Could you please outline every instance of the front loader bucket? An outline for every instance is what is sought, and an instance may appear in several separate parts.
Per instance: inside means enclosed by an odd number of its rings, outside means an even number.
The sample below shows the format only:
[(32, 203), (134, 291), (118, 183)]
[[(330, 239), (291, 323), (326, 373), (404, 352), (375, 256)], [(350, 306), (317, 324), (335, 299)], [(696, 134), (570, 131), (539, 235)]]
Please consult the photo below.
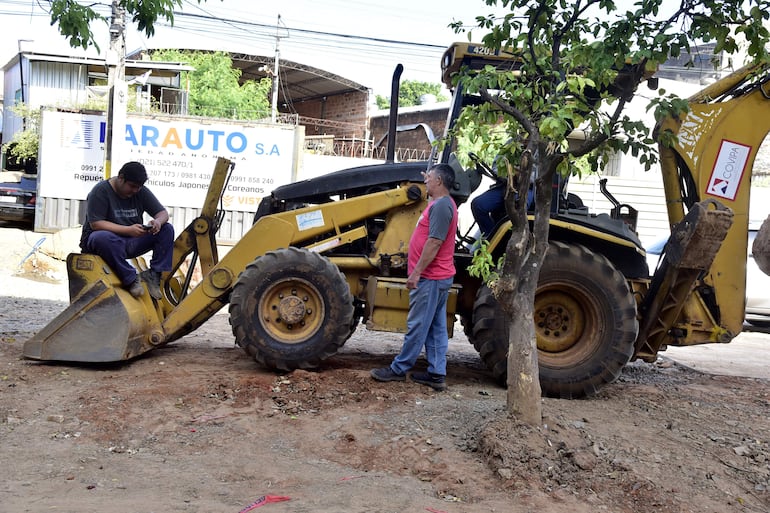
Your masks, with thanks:
[[(171, 273), (161, 280), (161, 288), (164, 292), (164, 298), (153, 300), (146, 289), (143, 296), (135, 298), (123, 288), (117, 276), (98, 255), (71, 253), (67, 258), (70, 305), (38, 333), (24, 343), (23, 357), (37, 360), (79, 362), (116, 362), (129, 360), (192, 331), (217, 311), (224, 304), (216, 301), (226, 296), (228, 270), (218, 273), (209, 286), (216, 299), (207, 298), (209, 305), (192, 305), (180, 316), (181, 320), (169, 330), (166, 325), (166, 316), (184, 301), (197, 261), (205, 277), (217, 264), (218, 260), (215, 234), (218, 227), (218, 208), (233, 166), (228, 159), (218, 158), (200, 215), (180, 232), (174, 244)], [(147, 268), (143, 257), (132, 259), (132, 264), (138, 272)], [(184, 277), (179, 268), (189, 261), (193, 262)]]
[(89, 285), (76, 296), (70, 306), (24, 344), (23, 356), (29, 359), (78, 362), (114, 362), (132, 359), (162, 344), (165, 338), (152, 300), (146, 292), (141, 298), (135, 298), (117, 284), (111, 282), (109, 275)]

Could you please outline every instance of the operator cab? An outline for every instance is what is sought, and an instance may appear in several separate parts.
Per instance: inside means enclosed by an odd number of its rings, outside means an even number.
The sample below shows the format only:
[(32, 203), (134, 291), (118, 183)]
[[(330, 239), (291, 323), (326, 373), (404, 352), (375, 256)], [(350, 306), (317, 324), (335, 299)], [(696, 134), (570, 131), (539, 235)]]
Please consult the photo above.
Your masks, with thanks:
[[(452, 91), (452, 96), (444, 136), (451, 134), (464, 107), (482, 105), (486, 101), (479, 95), (467, 93), (457, 75), (462, 69), (479, 70), (491, 65), (501, 72), (517, 72), (521, 66), (521, 60), (516, 53), (505, 49), (493, 50), (476, 43), (461, 42), (452, 44), (445, 52), (442, 59), (442, 83)], [(567, 191), (569, 176), (565, 177), (556, 174), (554, 178), (551, 207), (551, 218), (572, 225), (579, 225), (631, 241), (638, 247), (642, 247), (636, 231), (637, 211), (628, 205), (619, 203), (606, 188), (606, 180), (602, 180), (601, 191), (613, 206), (610, 214), (600, 214), (590, 213), (578, 196)], [(454, 158), (455, 142), (449, 139), (437, 161), (447, 162)], [(574, 130), (567, 137), (567, 144), (578, 143), (586, 138), (583, 130)], [(492, 217), (498, 219), (496, 230), (508, 219), (504, 208), (492, 213)], [(496, 173), (477, 160), (477, 170), (495, 180)], [(475, 227), (471, 227), (468, 234), (460, 238), (466, 243)], [(534, 202), (528, 200), (528, 212), (534, 212)], [(617, 80), (623, 80), (626, 75), (621, 69)]]

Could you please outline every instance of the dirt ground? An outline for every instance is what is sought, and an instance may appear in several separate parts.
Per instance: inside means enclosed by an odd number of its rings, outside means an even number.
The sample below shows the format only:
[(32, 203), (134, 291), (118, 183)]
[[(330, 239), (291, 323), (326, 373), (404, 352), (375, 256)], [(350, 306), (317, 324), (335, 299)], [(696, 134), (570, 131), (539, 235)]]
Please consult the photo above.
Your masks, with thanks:
[(448, 391), (441, 394), (414, 383), (379, 384), (369, 379), (369, 368), (386, 365), (400, 346), (400, 336), (358, 330), (340, 353), (315, 372), (275, 373), (261, 368), (234, 345), (225, 311), (185, 338), (131, 362), (118, 365), (52, 365), (21, 359), (23, 342), (66, 307), (67, 292), (63, 262), (51, 257), (67, 247), (53, 238), (25, 259), (42, 235), (9, 227), (0, 228), (0, 456), (4, 466), (0, 490), (0, 512), (239, 512), (249, 510), (261, 496), (289, 498), (285, 502), (264, 502), (265, 512), (507, 512), (662, 512), (770, 512), (770, 394), (766, 380), (703, 374), (662, 358), (655, 364), (631, 363), (618, 381), (587, 401), (543, 400), (544, 424), (536, 429), (519, 424), (505, 413), (505, 390), (494, 383), (459, 329), (450, 345)]

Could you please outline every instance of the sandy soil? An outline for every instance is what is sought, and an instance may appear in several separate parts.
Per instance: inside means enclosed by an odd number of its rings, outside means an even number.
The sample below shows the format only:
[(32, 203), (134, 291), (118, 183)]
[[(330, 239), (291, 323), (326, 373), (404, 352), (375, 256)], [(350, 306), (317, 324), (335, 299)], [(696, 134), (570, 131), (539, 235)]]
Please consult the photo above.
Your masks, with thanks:
[(767, 380), (704, 374), (663, 359), (654, 364), (633, 363), (618, 381), (588, 401), (543, 400), (544, 424), (536, 428), (521, 425), (505, 413), (505, 391), (492, 381), (470, 345), (458, 332), (450, 345), (449, 390), (442, 394), (413, 383), (378, 384), (368, 377), (369, 368), (385, 365), (400, 347), (400, 336), (358, 330), (342, 351), (317, 372), (278, 374), (262, 369), (234, 344), (225, 312), (180, 341), (123, 365), (50, 365), (21, 359), (23, 342), (67, 306), (63, 262), (51, 257), (67, 249), (67, 244), (51, 240), (24, 260), (41, 235), (13, 228), (0, 228), (0, 432), (0, 461), (6, 463), (0, 488), (0, 512), (241, 512), (263, 496), (289, 497), (285, 502), (266, 502), (264, 511), (281, 512), (637, 512), (770, 512), (770, 401)]

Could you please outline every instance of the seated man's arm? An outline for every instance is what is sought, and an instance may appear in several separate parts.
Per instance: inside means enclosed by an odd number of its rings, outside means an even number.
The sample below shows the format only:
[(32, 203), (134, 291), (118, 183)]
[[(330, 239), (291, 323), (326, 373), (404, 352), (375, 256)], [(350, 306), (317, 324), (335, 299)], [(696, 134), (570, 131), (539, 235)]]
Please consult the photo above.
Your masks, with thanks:
[(137, 237), (145, 234), (146, 232), (141, 224), (126, 225), (122, 225), (105, 220), (100, 220), (89, 223), (93, 231), (98, 231), (103, 230), (112, 232), (118, 235), (126, 237)]
[(151, 233), (156, 234), (160, 231), (161, 227), (168, 222), (169, 216), (167, 210), (164, 209), (157, 212), (153, 218), (148, 224), (152, 227), (150, 230)]

